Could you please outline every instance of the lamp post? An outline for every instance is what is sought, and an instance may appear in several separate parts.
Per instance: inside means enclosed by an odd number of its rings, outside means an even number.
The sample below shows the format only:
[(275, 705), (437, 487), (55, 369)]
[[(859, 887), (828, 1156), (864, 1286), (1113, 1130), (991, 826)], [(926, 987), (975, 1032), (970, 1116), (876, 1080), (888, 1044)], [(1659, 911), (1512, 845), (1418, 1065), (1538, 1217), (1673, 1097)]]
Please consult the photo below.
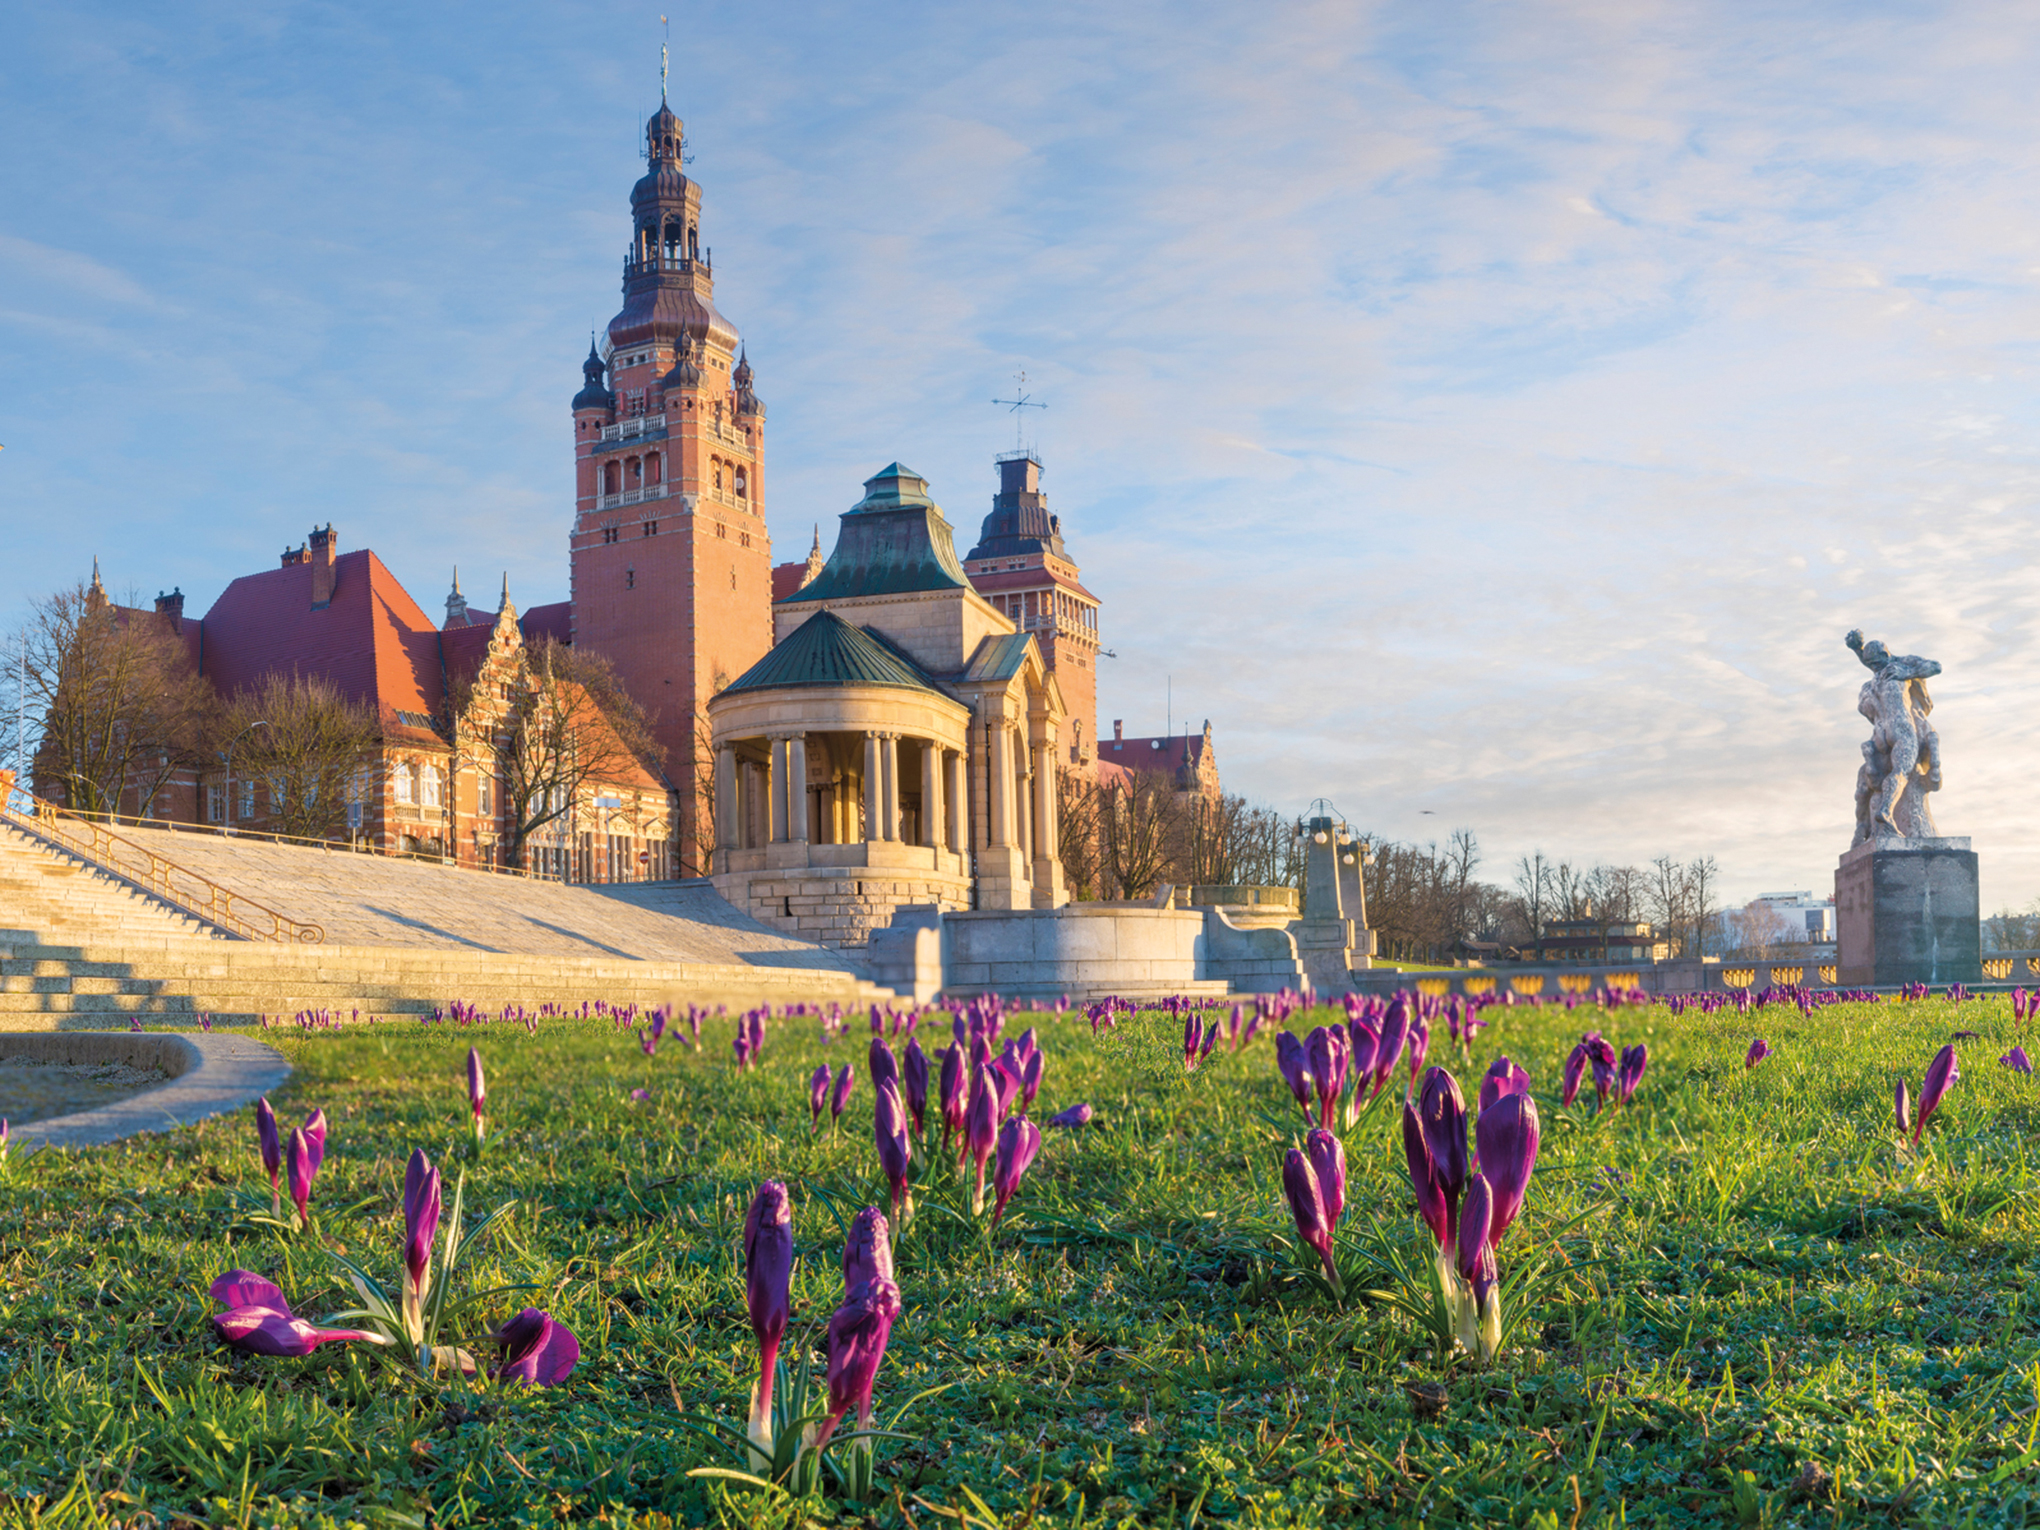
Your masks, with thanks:
[(225, 836), (231, 837), (233, 830), (234, 806), (232, 790), (232, 759), (233, 751), (240, 741), (257, 728), (267, 728), (272, 725), (266, 720), (258, 720), (243, 728), (229, 743), (222, 755), (225, 766)]

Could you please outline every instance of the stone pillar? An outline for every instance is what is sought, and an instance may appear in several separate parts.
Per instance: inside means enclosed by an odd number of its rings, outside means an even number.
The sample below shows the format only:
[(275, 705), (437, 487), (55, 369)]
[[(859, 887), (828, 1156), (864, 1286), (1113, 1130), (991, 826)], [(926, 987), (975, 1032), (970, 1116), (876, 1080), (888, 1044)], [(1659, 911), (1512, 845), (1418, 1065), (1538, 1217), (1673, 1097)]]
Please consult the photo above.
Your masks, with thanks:
[(883, 840), (882, 773), (880, 739), (878, 734), (868, 731), (864, 737), (864, 773), (865, 839), (866, 843)]
[(717, 748), (715, 786), (716, 844), (719, 851), (737, 848), (739, 839), (736, 759), (733, 744), (725, 743)]
[(994, 848), (1010, 847), (1013, 838), (1011, 825), (1012, 771), (1010, 732), (1002, 716), (993, 719), (988, 729), (988, 751), (987, 770), (989, 790), (988, 844)]
[(1031, 798), (1031, 773), (1025, 741), (1016, 739), (1014, 751), (1014, 780), (1015, 835), (1012, 841), (1026, 859), (1033, 857), (1033, 818)]
[(786, 794), (789, 818), (789, 838), (796, 843), (807, 843), (810, 839), (808, 778), (805, 734), (795, 734), (786, 741)]
[(933, 740), (921, 740), (919, 744), (921, 780), (921, 830), (918, 843), (931, 848), (939, 848), (943, 842), (943, 795), (940, 769), (941, 751)]
[(770, 842), (775, 844), (785, 842), (788, 837), (788, 822), (786, 798), (787, 771), (785, 762), (786, 742), (783, 738), (775, 737), (769, 740), (768, 787), (770, 818)]
[(886, 832), (889, 840), (900, 843), (904, 838), (904, 825), (901, 792), (900, 767), (900, 734), (890, 733), (885, 736), (884, 753), (886, 796)]
[(1034, 853), (1037, 858), (1055, 858), (1058, 850), (1056, 826), (1055, 775), (1052, 765), (1053, 748), (1045, 742), (1034, 749), (1035, 792), (1034, 797), (1035, 846)]
[(969, 818), (968, 811), (966, 755), (963, 751), (943, 751), (942, 758), (946, 774), (948, 817), (944, 842), (950, 851), (962, 855), (967, 848)]

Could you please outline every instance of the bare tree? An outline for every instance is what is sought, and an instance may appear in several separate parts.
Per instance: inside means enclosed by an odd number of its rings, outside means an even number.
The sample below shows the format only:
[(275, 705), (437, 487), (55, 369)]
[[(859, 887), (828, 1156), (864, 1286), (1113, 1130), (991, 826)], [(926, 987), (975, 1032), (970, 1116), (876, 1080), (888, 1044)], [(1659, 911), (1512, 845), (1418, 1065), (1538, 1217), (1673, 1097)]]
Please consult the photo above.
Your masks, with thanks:
[(1099, 810), (1104, 867), (1122, 898), (1131, 899), (1150, 893), (1167, 864), (1179, 808), (1173, 776), (1167, 771), (1129, 770), (1122, 779), (1102, 789)]
[(608, 662), (600, 656), (548, 641), (536, 645), (527, 653), (527, 671), (510, 704), (501, 735), (502, 778), (510, 865), (525, 865), (525, 847), (534, 833), (568, 814), (591, 783), (623, 779), (634, 767), (659, 775), (664, 759), (641, 708), (629, 697)]
[(1718, 896), (1719, 870), (1713, 855), (1694, 858), (1685, 868), (1685, 879), (1693, 939), (1693, 956), (1704, 958), (1706, 952), (1706, 932), (1708, 924), (1716, 912), (1715, 901)]
[[(227, 707), (221, 731), (229, 738), (247, 732), (234, 760), (237, 775), (268, 781), (269, 825), (276, 832), (297, 837), (323, 838), (344, 827), (349, 781), (375, 759), (380, 735), (377, 718), (370, 707), (347, 699), (331, 681), (322, 676), (302, 677), (272, 673), (251, 689), (239, 693)], [(250, 729), (258, 719), (268, 726)]]
[(1097, 784), (1082, 770), (1061, 766), (1057, 772), (1058, 800), (1058, 854), (1071, 897), (1081, 902), (1096, 899), (1102, 879), (1101, 828), (1102, 794)]
[(1672, 945), (1674, 956), (1683, 950), (1684, 933), (1688, 922), (1689, 888), (1686, 870), (1672, 856), (1661, 854), (1653, 860), (1647, 873), (1646, 902), (1652, 920)]
[(1541, 946), (1552, 898), (1552, 869), (1540, 850), (1529, 856), (1520, 857), (1516, 870), (1515, 885), (1531, 942)]
[(150, 801), (172, 778), (195, 768), (203, 757), (218, 706), (210, 688), (197, 673), (180, 638), (164, 617), (111, 604), (97, 585), (79, 585), (35, 602), (13, 645), (19, 670), (16, 701), (26, 727), (38, 736), (30, 768), (37, 792), (79, 811), (116, 815), (131, 792), (137, 813), (146, 816)]

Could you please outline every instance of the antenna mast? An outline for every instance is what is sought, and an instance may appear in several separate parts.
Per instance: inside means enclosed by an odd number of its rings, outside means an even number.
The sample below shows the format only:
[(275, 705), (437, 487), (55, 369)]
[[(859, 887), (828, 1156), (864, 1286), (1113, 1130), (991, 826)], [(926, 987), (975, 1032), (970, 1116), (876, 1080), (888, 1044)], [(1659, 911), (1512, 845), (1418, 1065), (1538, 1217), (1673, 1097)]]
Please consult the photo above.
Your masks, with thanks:
[(1016, 431), (1015, 452), (1023, 450), (1023, 410), (1030, 407), (1045, 410), (1048, 405), (1033, 400), (1025, 390), (1026, 374), (1022, 369), (1016, 373), (1015, 398), (991, 400), (995, 405), (1006, 406), (1015, 417)]

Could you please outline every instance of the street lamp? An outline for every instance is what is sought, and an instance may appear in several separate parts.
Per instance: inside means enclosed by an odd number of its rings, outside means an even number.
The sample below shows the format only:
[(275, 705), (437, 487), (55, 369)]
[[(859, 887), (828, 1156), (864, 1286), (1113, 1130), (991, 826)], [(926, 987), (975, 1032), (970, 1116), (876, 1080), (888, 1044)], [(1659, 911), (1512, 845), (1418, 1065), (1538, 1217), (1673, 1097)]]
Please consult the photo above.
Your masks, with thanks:
[(258, 728), (267, 728), (272, 725), (266, 720), (257, 720), (241, 730), (229, 743), (222, 755), (225, 766), (225, 835), (231, 837), (233, 830), (234, 805), (232, 791), (232, 757), (234, 749), (247, 734)]

